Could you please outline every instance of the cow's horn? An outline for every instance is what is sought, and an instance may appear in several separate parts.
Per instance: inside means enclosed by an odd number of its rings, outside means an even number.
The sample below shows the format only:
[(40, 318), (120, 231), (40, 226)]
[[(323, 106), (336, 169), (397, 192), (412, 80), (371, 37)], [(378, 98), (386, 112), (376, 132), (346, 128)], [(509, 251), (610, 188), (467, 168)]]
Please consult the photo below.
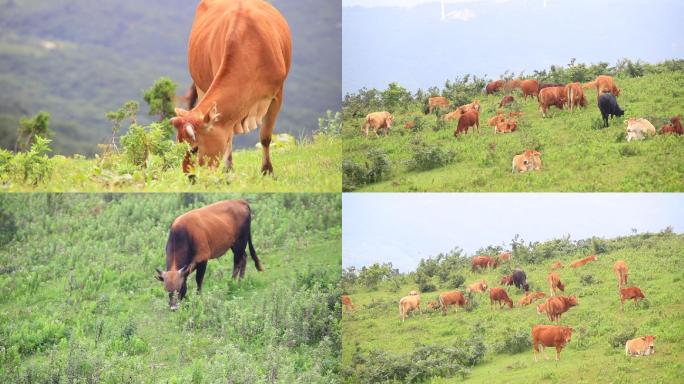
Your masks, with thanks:
[(196, 136), (193, 127), (190, 125), (186, 125), (185, 129), (187, 134), (191, 137), (194, 142), (196, 140)]
[(154, 269), (156, 270), (156, 272), (161, 276), (163, 273), (158, 267)]

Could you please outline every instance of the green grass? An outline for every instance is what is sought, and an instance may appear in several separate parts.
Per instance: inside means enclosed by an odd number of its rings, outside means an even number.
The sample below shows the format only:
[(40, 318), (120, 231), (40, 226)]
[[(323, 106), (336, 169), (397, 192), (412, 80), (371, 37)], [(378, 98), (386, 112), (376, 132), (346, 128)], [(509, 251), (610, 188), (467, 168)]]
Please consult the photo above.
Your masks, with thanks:
[(188, 295), (176, 312), (169, 311), (167, 294), (154, 276), (154, 268), (165, 266), (164, 246), (171, 220), (187, 210), (236, 195), (149, 194), (145, 195), (7, 194), (0, 196), (0, 347), (0, 382), (33, 383), (45, 382), (172, 383), (238, 382), (243, 383), (276, 382), (334, 383), (338, 381), (340, 341), (339, 279), (341, 250), (341, 201), (338, 195), (316, 195), (264, 194), (247, 196), (253, 211), (252, 229), (255, 247), (266, 271), (258, 273), (250, 261), (242, 284), (231, 280), (232, 253), (209, 262), (202, 294), (198, 296), (193, 275), (188, 280)]
[[(522, 352), (512, 354), (501, 351), (500, 345), (515, 331), (524, 332), (531, 344), (531, 327), (536, 324), (551, 324), (546, 316), (537, 316), (535, 306), (518, 307), (517, 302), (523, 294), (513, 287), (506, 290), (516, 305), (511, 309), (490, 309), (488, 295), (474, 298), (477, 304), (472, 312), (451, 309), (447, 315), (425, 311), (427, 302), (436, 299), (438, 292), (422, 293), (421, 302), (424, 312), (410, 317), (402, 324), (398, 315), (398, 300), (418, 287), (409, 276), (400, 277), (398, 290), (392, 282), (382, 283), (377, 291), (370, 291), (358, 285), (353, 286), (349, 292), (357, 311), (343, 313), (343, 366), (352, 378), (363, 365), (354, 365), (372, 349), (403, 356), (413, 351), (416, 343), (445, 347), (474, 336), (483, 336), (487, 349), (484, 361), (474, 367), (465, 381), (491, 383), (530, 382), (557, 383), (590, 383), (603, 382), (626, 383), (666, 383), (681, 382), (680, 374), (684, 368), (684, 300), (680, 294), (684, 288), (683, 260), (684, 234), (660, 234), (650, 236), (638, 235), (613, 242), (607, 253), (599, 254), (599, 260), (576, 270), (567, 267), (569, 262), (581, 258), (583, 254), (568, 254), (560, 259), (566, 267), (559, 272), (566, 287), (565, 295), (577, 295), (580, 304), (563, 315), (561, 324), (574, 327), (572, 341), (562, 350), (560, 363), (553, 361), (555, 351), (547, 348), (548, 361), (533, 362), (532, 346), (525, 346)], [(624, 352), (624, 344), (618, 348), (611, 346), (610, 341), (614, 335), (628, 328), (635, 328), (635, 336), (656, 335), (656, 354), (650, 357), (628, 358)], [(625, 311), (621, 312), (612, 264), (620, 258), (629, 264), (629, 285), (640, 286), (648, 300), (637, 308), (631, 303), (625, 303)], [(509, 268), (522, 267), (525, 271), (532, 289), (539, 289), (549, 294), (546, 278), (553, 259), (546, 260), (541, 264), (523, 264), (514, 258)], [(503, 273), (500, 269), (480, 274), (471, 273), (468, 268), (458, 272), (466, 276), (466, 285), (484, 278), (495, 287)], [(447, 383), (460, 381), (453, 377), (431, 377), (429, 383)], [(596, 283), (585, 286), (581, 280), (583, 275), (592, 275)], [(442, 285), (439, 292), (449, 289)], [(354, 353), (358, 345), (361, 354)]]
[[(659, 136), (640, 142), (626, 143), (624, 120), (628, 117), (647, 117), (658, 129), (673, 115), (682, 114), (684, 72), (646, 75), (640, 78), (617, 78), (617, 82), (622, 91), (618, 101), (621, 107), (626, 110), (625, 118), (614, 118), (607, 129), (599, 129), (601, 116), (596, 104), (596, 92), (587, 91), (588, 107), (574, 112), (551, 107), (550, 118), (542, 118), (536, 99), (524, 100), (516, 93), (517, 108), (526, 114), (519, 122), (519, 130), (511, 134), (494, 134), (492, 127), (487, 126), (487, 119), (494, 115), (502, 95), (478, 96), (483, 103), (480, 114), (481, 134), (469, 133), (455, 140), (453, 134), (457, 122), (449, 122), (444, 130), (432, 131), (437, 119), (434, 115), (425, 117), (426, 123), (423, 132), (413, 133), (405, 130), (402, 125), (416, 116), (424, 116), (418, 104), (403, 111), (391, 111), (396, 121), (389, 137), (371, 135), (366, 139), (361, 133), (362, 118), (345, 119), (343, 131), (343, 157), (364, 165), (369, 150), (379, 148), (388, 154), (392, 171), (380, 182), (359, 187), (357, 191), (578, 191), (684, 191), (684, 141), (683, 137)], [(412, 153), (411, 139), (416, 135), (421, 135), (427, 143), (436, 144), (455, 153), (454, 161), (447, 165), (424, 172), (410, 170), (409, 163)], [(529, 148), (538, 148), (542, 153), (543, 166), (540, 173), (513, 174), (511, 170), (512, 157)]]
[[(0, 176), (0, 191), (9, 192), (179, 192), (187, 191), (198, 192), (218, 192), (222, 191), (249, 192), (339, 192), (341, 188), (340, 160), (341, 156), (339, 136), (316, 135), (313, 143), (307, 143), (285, 148), (273, 149), (271, 153), (275, 177), (260, 175), (262, 155), (261, 149), (239, 150), (234, 153), (234, 170), (226, 174), (223, 170), (198, 169), (196, 183), (192, 184), (182, 172), (180, 163), (175, 167), (165, 170), (144, 171), (132, 169), (121, 171), (114, 167), (107, 168), (99, 166), (97, 159), (89, 159), (58, 156), (51, 158), (52, 171), (49, 177), (36, 185), (24, 182), (10, 175)], [(112, 163), (116, 164), (125, 162), (123, 156), (113, 158)]]

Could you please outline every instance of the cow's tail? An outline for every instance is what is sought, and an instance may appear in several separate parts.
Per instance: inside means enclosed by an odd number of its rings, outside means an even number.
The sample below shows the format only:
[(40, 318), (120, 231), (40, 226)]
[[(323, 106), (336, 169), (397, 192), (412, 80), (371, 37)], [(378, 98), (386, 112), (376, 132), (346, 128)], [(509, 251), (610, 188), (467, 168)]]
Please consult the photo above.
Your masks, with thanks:
[(196, 105), (198, 101), (198, 93), (196, 85), (193, 83), (190, 88), (188, 95), (188, 105), (189, 109), (193, 109)]
[(567, 96), (569, 109), (572, 111), (573, 107), (573, 100), (574, 96), (573, 87), (571, 86), (568, 87)]
[(404, 316), (403, 307), (402, 303), (403, 304), (401, 300), (399, 302), (399, 315), (403, 322)]
[(248, 205), (249, 214), (247, 220), (247, 226), (248, 243), (250, 255), (253, 260), (258, 271), (263, 271), (263, 268), (257, 255), (255, 249), (253, 245), (251, 231), (251, 209)]

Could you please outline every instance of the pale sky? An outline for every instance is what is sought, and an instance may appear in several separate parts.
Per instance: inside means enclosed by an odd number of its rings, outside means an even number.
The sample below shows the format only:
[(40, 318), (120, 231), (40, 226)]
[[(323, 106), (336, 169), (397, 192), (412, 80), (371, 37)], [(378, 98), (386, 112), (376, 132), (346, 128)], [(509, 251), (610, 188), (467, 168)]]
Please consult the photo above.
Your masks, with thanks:
[(489, 194), (371, 193), (343, 194), (343, 267), (369, 265), (374, 263), (390, 262), (402, 272), (413, 271), (421, 259), (459, 247), (472, 256), (477, 249), (490, 245), (501, 245), (510, 250), (510, 242), (517, 233), (526, 241), (544, 241), (569, 235), (574, 241), (595, 236), (607, 238), (631, 234), (632, 227), (641, 232), (657, 232), (671, 225), (678, 234), (684, 232), (684, 194), (644, 194), (630, 193), (614, 194), (522, 193)]

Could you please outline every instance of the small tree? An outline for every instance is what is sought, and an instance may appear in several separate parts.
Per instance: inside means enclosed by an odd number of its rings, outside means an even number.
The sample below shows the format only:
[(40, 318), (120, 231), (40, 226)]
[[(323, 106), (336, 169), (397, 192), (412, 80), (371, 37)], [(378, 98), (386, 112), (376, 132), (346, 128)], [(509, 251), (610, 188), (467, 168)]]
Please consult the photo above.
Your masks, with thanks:
[(106, 113), (106, 118), (112, 122), (112, 136), (110, 145), (113, 149), (117, 149), (116, 142), (117, 135), (119, 134), (123, 120), (127, 118), (131, 118), (131, 125), (136, 125), (137, 121), (136, 117), (139, 110), (139, 104), (135, 101), (130, 101), (126, 102), (119, 110)]
[(159, 121), (175, 116), (174, 107), (174, 102), (177, 85), (170, 79), (166, 77), (162, 77), (154, 83), (155, 84), (144, 93), (144, 99), (148, 104), (150, 108), (149, 115), (159, 117)]
[(22, 118), (20, 121), (20, 126), (18, 130), (17, 141), (15, 147), (15, 151), (28, 151), (36, 141), (36, 137), (40, 136), (44, 138), (48, 138), (52, 136), (52, 132), (49, 128), (50, 113), (42, 111), (32, 118)]

